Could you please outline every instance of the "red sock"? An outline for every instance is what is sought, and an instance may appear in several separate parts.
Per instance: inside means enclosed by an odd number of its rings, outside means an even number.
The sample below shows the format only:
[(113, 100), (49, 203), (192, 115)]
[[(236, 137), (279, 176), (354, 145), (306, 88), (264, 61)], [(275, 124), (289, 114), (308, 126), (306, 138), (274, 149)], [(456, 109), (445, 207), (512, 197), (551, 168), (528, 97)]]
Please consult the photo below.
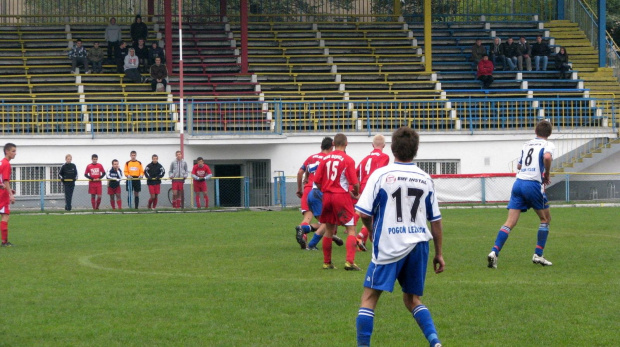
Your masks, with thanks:
[(153, 198), (152, 208), (156, 208), (158, 202), (158, 198)]
[(362, 227), (359, 234), (357, 235), (361, 238), (363, 243), (367, 243), (366, 242), (368, 238), (368, 229), (366, 227)]
[(205, 208), (206, 210), (209, 206), (209, 200), (207, 195), (205, 195)]
[(99, 209), (101, 201), (102, 200), (101, 197), (98, 197), (96, 201), (96, 209)]
[(332, 248), (332, 244), (333, 238), (331, 237), (323, 237), (322, 242), (322, 246), (324, 258), (324, 263), (331, 263)]
[(0, 230), (2, 243), (4, 243), (8, 242), (8, 222), (2, 221), (0, 223)]
[(179, 199), (177, 201), (177, 208), (181, 208), (182, 206), (182, 201), (183, 200)]
[(152, 205), (153, 198), (149, 198), (147, 206), (149, 209), (153, 206)]
[(357, 248), (357, 244), (356, 237), (351, 235), (349, 235), (346, 240), (346, 261), (352, 264), (354, 263), (355, 255)]
[(201, 208), (200, 197), (199, 195), (196, 195), (195, 199), (196, 201), (196, 205), (198, 209)]
[(113, 210), (115, 209), (115, 201), (111, 196), (110, 201), (110, 203)]
[(117, 202), (118, 209), (122, 209), (122, 200), (120, 199), (118, 199)]
[(93, 196), (91, 196), (91, 204), (93, 209), (96, 209), (96, 198)]

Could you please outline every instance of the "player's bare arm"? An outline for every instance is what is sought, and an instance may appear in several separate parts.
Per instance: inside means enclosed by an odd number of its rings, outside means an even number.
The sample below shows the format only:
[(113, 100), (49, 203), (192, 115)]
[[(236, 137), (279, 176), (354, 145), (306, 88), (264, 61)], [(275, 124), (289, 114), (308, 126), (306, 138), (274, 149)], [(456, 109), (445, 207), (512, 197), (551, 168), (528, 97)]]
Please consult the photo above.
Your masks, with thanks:
[(359, 199), (359, 191), (360, 187), (359, 183), (354, 185), (353, 184), (352, 190), (350, 192), (351, 196), (355, 199)]
[(435, 273), (440, 273), (444, 271), (445, 267), (445, 263), (443, 258), (442, 251), (443, 233), (442, 220), (438, 220), (430, 223), (431, 225), (431, 233), (433, 237), (433, 242), (435, 250), (435, 255), (433, 259), (433, 265)]
[(303, 196), (302, 181), (304, 174), (305, 170), (303, 170), (299, 169), (297, 175), (297, 183), (298, 189), (296, 193), (296, 195), (300, 198)]
[(552, 157), (551, 153), (545, 153), (543, 157), (543, 162), (545, 170), (544, 174), (543, 175), (543, 184), (548, 186), (551, 182), (550, 181), (550, 170), (552, 161)]
[(372, 230), (372, 217), (361, 212), (357, 211), (359, 214), (363, 224), (368, 230)]

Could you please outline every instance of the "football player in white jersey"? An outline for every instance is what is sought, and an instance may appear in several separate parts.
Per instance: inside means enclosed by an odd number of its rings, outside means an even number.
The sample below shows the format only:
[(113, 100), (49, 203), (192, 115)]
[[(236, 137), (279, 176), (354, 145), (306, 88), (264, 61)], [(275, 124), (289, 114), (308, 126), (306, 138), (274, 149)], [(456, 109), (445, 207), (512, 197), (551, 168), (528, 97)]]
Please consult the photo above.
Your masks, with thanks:
[(512, 187), (511, 196), (508, 206), (508, 218), (499, 231), (494, 245), (487, 258), (489, 268), (497, 268), (498, 257), (512, 229), (516, 226), (521, 212), (525, 212), (532, 207), (540, 219), (537, 244), (532, 260), (534, 264), (539, 264), (543, 266), (549, 266), (553, 264), (543, 257), (543, 252), (548, 236), (551, 217), (547, 198), (545, 192), (545, 186), (550, 183), (549, 175), (555, 147), (548, 139), (552, 132), (552, 124), (544, 119), (538, 123), (535, 128), (536, 138), (525, 143), (517, 167), (519, 171), (516, 176), (516, 180)]
[[(412, 314), (428, 341), (431, 347), (441, 346), (430, 312), (419, 299), (423, 294), (429, 251), (429, 240), (434, 239), (435, 254), (433, 264), (436, 273), (443, 273), (445, 265), (442, 254), (442, 244), (443, 234), (441, 217), (431, 177), (412, 162), (417, 153), (419, 142), (419, 135), (409, 127), (401, 127), (392, 134), (391, 148), (395, 159), (394, 163), (376, 170), (370, 176), (363, 192), (355, 207), (361, 214), (361, 218), (365, 226), (369, 229), (372, 242), (372, 261), (367, 270), (361, 302), (356, 323), (358, 346), (369, 346), (374, 322), (374, 310), (382, 291), (392, 292), (396, 279), (402, 287), (404, 304)], [(430, 222), (430, 231), (426, 222)]]

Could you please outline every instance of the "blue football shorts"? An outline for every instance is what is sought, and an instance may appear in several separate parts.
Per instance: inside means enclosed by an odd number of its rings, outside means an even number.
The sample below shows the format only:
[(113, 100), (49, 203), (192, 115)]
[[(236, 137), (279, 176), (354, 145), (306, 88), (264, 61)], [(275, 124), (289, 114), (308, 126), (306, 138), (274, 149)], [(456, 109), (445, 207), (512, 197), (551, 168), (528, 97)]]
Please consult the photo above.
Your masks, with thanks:
[(309, 208), (312, 212), (314, 216), (318, 218), (321, 215), (323, 206), (323, 194), (319, 189), (313, 188), (308, 195), (307, 200)]
[(403, 292), (420, 296), (424, 295), (423, 294), (428, 261), (429, 249), (429, 242), (419, 242), (408, 255), (396, 262), (383, 265), (378, 265), (373, 262), (369, 265), (364, 283), (364, 287), (384, 291), (393, 292), (395, 280), (398, 280)]
[(543, 190), (543, 186), (540, 182), (534, 181), (517, 179), (513, 185), (511, 193), (511, 197), (507, 207), (509, 209), (517, 209), (525, 212), (530, 208), (537, 210), (541, 210), (549, 208), (547, 197)]

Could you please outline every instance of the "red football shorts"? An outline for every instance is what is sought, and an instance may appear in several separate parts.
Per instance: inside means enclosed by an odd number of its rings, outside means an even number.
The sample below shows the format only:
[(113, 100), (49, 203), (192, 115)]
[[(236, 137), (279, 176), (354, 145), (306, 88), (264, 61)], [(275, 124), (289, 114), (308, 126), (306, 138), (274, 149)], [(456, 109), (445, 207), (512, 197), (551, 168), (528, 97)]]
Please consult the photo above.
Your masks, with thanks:
[(312, 186), (305, 186), (303, 192), (301, 199), (301, 212), (302, 214), (310, 210), (307, 200), (307, 198), (312, 189)]
[(119, 185), (118, 187), (114, 188), (113, 188), (109, 186), (107, 187), (107, 191), (108, 195), (116, 194), (120, 195), (121, 193), (121, 186)]
[(6, 204), (5, 206), (1, 207), (0, 208), (0, 214), (5, 214), (9, 215), (10, 213), (10, 204)]
[(148, 185), (149, 193), (152, 194), (160, 194), (161, 189), (161, 185), (159, 184), (155, 185)]
[(354, 221), (355, 212), (351, 196), (347, 193), (337, 194), (327, 192), (323, 194), (323, 209), (320, 218), (320, 222), (343, 226), (348, 224), (351, 225), (355, 225), (355, 219)]
[(182, 180), (174, 179), (176, 180), (172, 180), (172, 190), (176, 190), (178, 191), (183, 190), (184, 184), (184, 180)]
[(193, 186), (194, 192), (207, 192), (207, 182), (205, 181), (198, 181), (194, 180), (193, 182)]
[(92, 195), (101, 195), (102, 193), (102, 186), (101, 181), (96, 181), (98, 182), (89, 182), (89, 186), (88, 193)]

